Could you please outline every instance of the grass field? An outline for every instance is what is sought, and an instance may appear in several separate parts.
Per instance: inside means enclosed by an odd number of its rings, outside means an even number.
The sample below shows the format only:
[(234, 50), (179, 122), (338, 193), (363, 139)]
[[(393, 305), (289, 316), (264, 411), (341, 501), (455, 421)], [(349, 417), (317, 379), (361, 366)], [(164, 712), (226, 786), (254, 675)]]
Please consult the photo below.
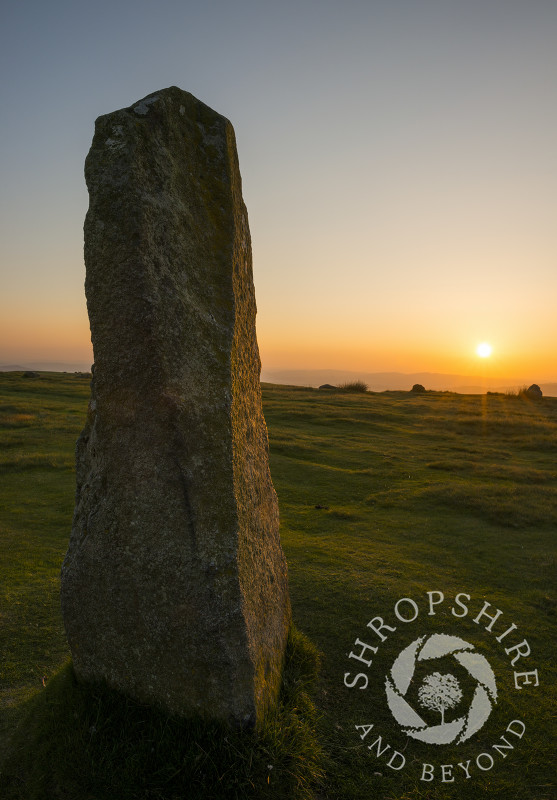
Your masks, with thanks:
[[(504, 395), (464, 396), (447, 393), (407, 393), (355, 394), (263, 385), (264, 407), (269, 431), (272, 473), (281, 508), (281, 533), (287, 558), (295, 623), (322, 651), (321, 678), (314, 692), (323, 776), (312, 789), (317, 800), (429, 800), (433, 798), (551, 800), (557, 797), (554, 762), (556, 671), (555, 533), (557, 529), (557, 398), (536, 402)], [(89, 389), (87, 380), (71, 375), (46, 374), (34, 379), (0, 372), (0, 552), (2, 579), (0, 586), (0, 757), (22, 732), (14, 732), (25, 711), (62, 678), (68, 656), (58, 604), (59, 570), (68, 542), (74, 498), (74, 443), (83, 424)], [(437, 634), (459, 637), (487, 659), (497, 680), (497, 701), (478, 731), (460, 743), (428, 744), (406, 734), (389, 709), (384, 684), (398, 655), (420, 637)], [(418, 684), (430, 670), (456, 674), (464, 697), (447, 717), (466, 719), (477, 680), (448, 652), (433, 661), (419, 660), (406, 699), (431, 727), (440, 724), (438, 712), (419, 707)], [(252, 781), (255, 797), (274, 797), (280, 765)], [(241, 797), (230, 760), (222, 796)], [(94, 799), (95, 794), (71, 794), (72, 800)]]

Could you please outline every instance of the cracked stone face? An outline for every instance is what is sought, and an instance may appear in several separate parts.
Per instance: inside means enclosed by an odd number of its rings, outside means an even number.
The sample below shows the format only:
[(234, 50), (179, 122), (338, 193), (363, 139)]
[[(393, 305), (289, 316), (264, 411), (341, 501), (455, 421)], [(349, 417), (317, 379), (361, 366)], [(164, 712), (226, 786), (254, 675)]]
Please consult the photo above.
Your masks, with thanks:
[(286, 564), (279, 537), (278, 506), (269, 471), (267, 431), (262, 411), (249, 226), (242, 194), (234, 132), (230, 122), (184, 91), (172, 86), (98, 120), (85, 171), (91, 201), (85, 223), (86, 294), (95, 361), (88, 418), (76, 448), (77, 486), (73, 526), (61, 578), (62, 613), (77, 677), (86, 681), (106, 679), (110, 685), (145, 702), (182, 715), (199, 714), (245, 726), (257, 724), (277, 698), (290, 619)]

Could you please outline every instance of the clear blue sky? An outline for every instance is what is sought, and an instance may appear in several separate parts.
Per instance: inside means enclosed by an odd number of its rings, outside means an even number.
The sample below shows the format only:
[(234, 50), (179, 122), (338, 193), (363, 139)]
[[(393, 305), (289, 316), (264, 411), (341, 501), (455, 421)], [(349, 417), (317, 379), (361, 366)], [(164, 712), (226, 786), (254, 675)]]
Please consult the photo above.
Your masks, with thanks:
[(369, 370), (469, 372), (479, 368), (474, 348), (483, 339), (493, 343), (492, 373), (556, 380), (557, 214), (557, 3), (553, 0), (426, 0), (254, 2), (143, 0), (21, 2), (4, 2), (0, 18), (1, 107), (0, 128), (0, 271), (0, 364), (42, 360), (88, 363), (91, 357), (83, 292), (82, 224), (88, 203), (82, 168), (92, 138), (94, 119), (171, 84), (188, 90), (231, 120), (235, 128), (253, 242), (260, 345), (264, 367), (330, 367)]

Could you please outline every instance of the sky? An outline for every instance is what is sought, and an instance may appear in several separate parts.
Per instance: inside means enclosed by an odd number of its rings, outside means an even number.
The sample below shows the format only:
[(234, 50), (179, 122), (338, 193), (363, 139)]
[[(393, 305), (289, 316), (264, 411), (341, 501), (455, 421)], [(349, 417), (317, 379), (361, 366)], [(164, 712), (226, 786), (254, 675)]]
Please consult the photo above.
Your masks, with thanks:
[[(0, 205), (0, 365), (55, 361), (86, 366), (93, 360), (84, 293), (83, 225), (88, 199), (82, 171), (97, 116), (122, 108), (159, 89), (176, 84), (230, 119), (235, 129), (253, 247), (259, 345), (264, 369), (342, 369), (360, 371), (438, 372), (523, 378), (537, 382), (557, 380), (557, 101), (557, 3), (553, 0), (280, 0), (206, 0), (2, 1), (0, 13)], [(493, 355), (482, 360), (475, 352), (479, 342), (490, 342)]]

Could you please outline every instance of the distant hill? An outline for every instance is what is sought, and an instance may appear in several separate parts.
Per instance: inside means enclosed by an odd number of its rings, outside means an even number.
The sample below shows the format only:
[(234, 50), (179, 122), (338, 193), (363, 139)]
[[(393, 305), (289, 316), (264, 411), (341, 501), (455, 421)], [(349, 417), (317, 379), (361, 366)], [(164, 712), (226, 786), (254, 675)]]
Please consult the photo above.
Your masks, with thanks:
[(316, 387), (326, 383), (334, 385), (356, 380), (365, 381), (371, 391), (409, 391), (415, 383), (422, 384), (426, 389), (440, 391), (451, 391), (463, 394), (481, 394), (487, 391), (512, 391), (526, 384), (539, 383), (544, 395), (557, 396), (557, 383), (544, 383), (533, 379), (488, 379), (484, 385), (476, 377), (453, 374), (432, 373), (428, 372), (415, 373), (385, 372), (371, 373), (342, 370), (269, 370), (263, 369), (261, 375), (262, 381), (274, 383)]
[(17, 365), (0, 365), (0, 372), (22, 371), (29, 370), (52, 372), (89, 372), (91, 369), (91, 363), (87, 362), (78, 362), (74, 363), (60, 362), (49, 362), (32, 361)]
[[(427, 390), (451, 391), (463, 394), (482, 394), (488, 391), (513, 391), (523, 386), (538, 383), (544, 395), (557, 397), (557, 382), (545, 382), (535, 379), (489, 379), (485, 385), (481, 384), (477, 377), (449, 374), (424, 372), (418, 373), (383, 372), (371, 373), (343, 370), (270, 370), (262, 369), (261, 380), (265, 382), (292, 385), (316, 387), (326, 383), (334, 385), (357, 380), (365, 381), (371, 391), (409, 391), (415, 383), (422, 384)], [(57, 372), (90, 372), (91, 364), (84, 362), (69, 363), (65, 362), (43, 362), (33, 361), (20, 364), (0, 365), (0, 372), (31, 370)]]

